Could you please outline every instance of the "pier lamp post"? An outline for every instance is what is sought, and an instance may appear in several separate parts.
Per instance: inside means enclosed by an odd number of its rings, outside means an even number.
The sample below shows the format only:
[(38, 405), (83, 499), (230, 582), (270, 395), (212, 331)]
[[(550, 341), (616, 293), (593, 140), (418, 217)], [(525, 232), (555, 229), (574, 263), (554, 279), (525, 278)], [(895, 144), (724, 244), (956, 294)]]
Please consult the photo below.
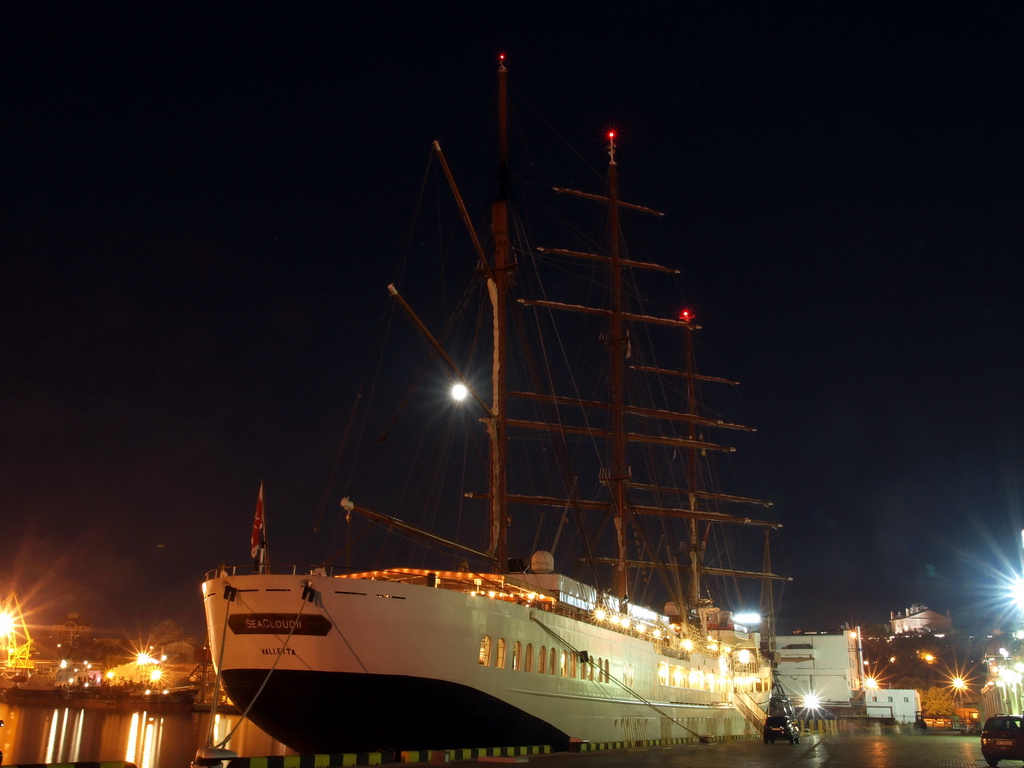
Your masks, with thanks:
[(963, 698), (964, 692), (968, 690), (968, 685), (966, 680), (960, 675), (956, 675), (950, 679), (950, 687), (952, 688), (954, 703), (954, 712), (959, 716), (963, 706)]
[(862, 690), (864, 707), (864, 715), (868, 717), (868, 708), (869, 706), (868, 699), (870, 692), (878, 690), (879, 686), (878, 680), (873, 676), (869, 676), (864, 678), (862, 686)]

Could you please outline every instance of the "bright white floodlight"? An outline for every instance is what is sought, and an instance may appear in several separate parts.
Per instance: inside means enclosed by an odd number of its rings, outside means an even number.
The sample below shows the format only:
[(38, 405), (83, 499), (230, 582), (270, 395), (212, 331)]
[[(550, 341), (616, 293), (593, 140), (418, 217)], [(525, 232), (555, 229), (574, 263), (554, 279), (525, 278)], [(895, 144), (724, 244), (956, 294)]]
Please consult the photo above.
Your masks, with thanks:
[(464, 384), (456, 383), (451, 387), (451, 395), (454, 400), (461, 401), (465, 399), (468, 395), (468, 389)]
[(1024, 610), (1024, 578), (1018, 576), (1010, 583), (1007, 595), (1014, 603), (1018, 609)]

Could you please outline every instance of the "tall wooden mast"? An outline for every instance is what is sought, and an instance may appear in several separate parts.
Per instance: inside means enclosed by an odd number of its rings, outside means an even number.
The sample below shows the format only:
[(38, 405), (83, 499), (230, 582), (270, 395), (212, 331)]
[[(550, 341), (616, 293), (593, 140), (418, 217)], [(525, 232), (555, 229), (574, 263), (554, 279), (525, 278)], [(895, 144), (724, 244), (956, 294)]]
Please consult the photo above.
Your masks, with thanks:
[[(703, 565), (703, 544), (699, 536), (699, 524), (695, 516), (689, 519), (689, 544), (690, 578), (687, 600), (690, 608), (696, 609), (699, 603), (701, 572)], [(687, 412), (691, 414), (699, 413), (696, 388), (693, 340), (693, 329), (689, 326), (684, 330), (686, 347)], [(700, 481), (697, 463), (699, 453), (694, 447), (686, 450), (687, 462), (686, 470), (689, 510), (696, 511)], [(691, 441), (696, 441), (697, 437), (696, 429), (697, 425), (691, 421), (688, 425), (688, 436)]]
[(620, 235), (617, 169), (615, 158), (615, 134), (611, 131), (608, 135), (609, 164), (608, 169), (609, 244), (611, 286), (608, 345), (610, 358), (610, 413), (611, 461), (608, 481), (615, 517), (618, 558), (615, 577), (615, 591), (619, 598), (628, 598), (628, 529), (626, 444), (624, 418), (624, 375), (628, 345), (623, 315), (622, 268), (620, 261)]
[[(771, 653), (772, 665), (773, 669), (777, 666), (774, 654), (776, 650), (776, 623), (774, 589), (771, 580), (764, 580), (761, 586), (761, 599), (760, 612), (762, 620), (761, 626), (762, 646), (767, 645), (767, 650)], [(762, 571), (771, 572), (771, 565), (769, 531), (765, 529), (762, 565)]]
[(507, 445), (506, 404), (507, 323), (506, 310), (507, 293), (514, 264), (511, 258), (508, 228), (508, 171), (506, 70), (503, 53), (499, 58), (498, 81), (498, 123), (499, 157), (496, 195), (492, 205), (492, 236), (494, 244), (494, 260), (488, 279), (488, 288), (492, 304), (493, 320), (492, 407), (488, 427), (490, 438), (490, 542), (489, 551), (493, 558), (495, 573), (505, 573), (508, 568), (507, 523), (507, 486), (506, 479)]

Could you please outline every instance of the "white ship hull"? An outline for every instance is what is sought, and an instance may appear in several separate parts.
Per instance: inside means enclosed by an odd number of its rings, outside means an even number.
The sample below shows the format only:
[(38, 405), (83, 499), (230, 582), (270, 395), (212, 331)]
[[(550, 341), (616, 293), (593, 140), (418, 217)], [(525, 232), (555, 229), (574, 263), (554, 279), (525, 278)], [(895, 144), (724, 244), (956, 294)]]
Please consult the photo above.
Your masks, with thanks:
[[(291, 571), (287, 574), (222, 572), (210, 574), (202, 587), (212, 652), (229, 696), (259, 727), (298, 752), (334, 752), (547, 744), (565, 750), (574, 738), (591, 742), (738, 736), (755, 733), (736, 706), (755, 706), (767, 697), (767, 670), (718, 653), (682, 653), (677, 638), (651, 636), (651, 627), (613, 627), (595, 618), (594, 611), (510, 586), (511, 576), (405, 571), (401, 582), (381, 573), (345, 578)], [(538, 671), (544, 647), (545, 671)]]

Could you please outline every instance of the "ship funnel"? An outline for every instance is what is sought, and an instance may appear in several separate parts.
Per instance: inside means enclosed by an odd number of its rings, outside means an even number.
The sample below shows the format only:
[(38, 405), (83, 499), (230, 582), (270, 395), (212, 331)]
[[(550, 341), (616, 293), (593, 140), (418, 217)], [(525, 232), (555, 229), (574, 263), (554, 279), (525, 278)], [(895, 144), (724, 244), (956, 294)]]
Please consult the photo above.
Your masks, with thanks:
[(536, 552), (532, 556), (530, 569), (532, 573), (539, 574), (551, 574), (554, 570), (554, 559), (551, 552), (541, 550)]

